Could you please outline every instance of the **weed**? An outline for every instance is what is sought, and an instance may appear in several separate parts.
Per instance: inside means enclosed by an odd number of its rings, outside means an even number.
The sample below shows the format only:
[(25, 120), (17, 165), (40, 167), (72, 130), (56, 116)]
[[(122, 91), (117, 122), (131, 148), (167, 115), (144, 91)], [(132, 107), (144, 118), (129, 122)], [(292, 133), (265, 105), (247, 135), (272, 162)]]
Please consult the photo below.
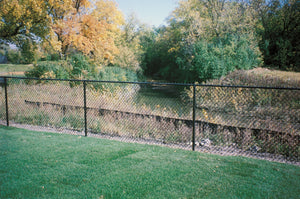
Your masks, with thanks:
[(62, 116), (61, 122), (57, 125), (60, 126), (64, 127), (78, 130), (82, 130), (84, 127), (84, 117), (83, 119), (82, 115), (77, 114), (73, 115), (75, 114), (69, 114), (67, 115), (63, 117)]
[(24, 124), (31, 124), (41, 126), (47, 126), (50, 122), (50, 118), (47, 113), (43, 112), (39, 110), (35, 109), (34, 111), (25, 113), (25, 114), (20, 112), (16, 114), (16, 116), (11, 119), (14, 119), (15, 121), (16, 122)]

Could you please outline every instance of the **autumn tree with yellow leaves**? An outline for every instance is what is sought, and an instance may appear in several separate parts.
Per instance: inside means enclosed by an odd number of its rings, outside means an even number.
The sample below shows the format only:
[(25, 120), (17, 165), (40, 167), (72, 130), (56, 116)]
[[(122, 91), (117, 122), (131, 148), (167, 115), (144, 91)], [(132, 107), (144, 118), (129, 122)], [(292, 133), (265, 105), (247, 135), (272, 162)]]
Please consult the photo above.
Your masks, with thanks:
[(67, 12), (62, 12), (59, 8), (54, 10), (56, 12), (54, 22), (52, 26), (51, 43), (54, 48), (59, 49), (62, 54), (65, 55), (71, 50), (78, 51), (92, 58), (97, 61), (104, 63), (112, 63), (115, 55), (118, 54), (118, 50), (116, 46), (115, 41), (120, 32), (120, 27), (124, 21), (122, 13), (117, 8), (115, 2), (108, 0), (100, 0), (92, 3), (86, 0), (78, 0), (70, 2), (69, 9), (63, 9)]
[(22, 54), (24, 58), (24, 63), (31, 63), (34, 58), (34, 52), (37, 48), (36, 47), (36, 43), (41, 40), (45, 38), (48, 34), (50, 30), (51, 19), (47, 11), (47, 6), (44, 1), (30, 0), (24, 0), (20, 1), (16, 0), (0, 0), (0, 43), (13, 43), (19, 47)]
[(0, 37), (2, 41), (17, 43), (21, 41), (25, 38), (37, 43), (43, 43), (43, 46), (49, 48), (49, 47), (65, 56), (70, 52), (80, 52), (92, 58), (97, 61), (104, 63), (112, 63), (116, 54), (118, 54), (118, 50), (116, 46), (115, 41), (118, 37), (120, 33), (120, 27), (124, 21), (122, 13), (118, 10), (115, 2), (110, 0), (99, 0), (95, 1), (83, 0), (48, 0), (44, 1), (36, 0), (2, 0), (0, 3)]
[(21, 0), (23, 1), (15, 0), (2, 0), (0, 3), (0, 18), (1, 16), (0, 25), (0, 38), (3, 40), (7, 40), (12, 42), (16, 40), (19, 36), (31, 37), (35, 36), (37, 37), (44, 38), (49, 32), (50, 28), (51, 18), (47, 10), (47, 5), (44, 1), (32, 0)]

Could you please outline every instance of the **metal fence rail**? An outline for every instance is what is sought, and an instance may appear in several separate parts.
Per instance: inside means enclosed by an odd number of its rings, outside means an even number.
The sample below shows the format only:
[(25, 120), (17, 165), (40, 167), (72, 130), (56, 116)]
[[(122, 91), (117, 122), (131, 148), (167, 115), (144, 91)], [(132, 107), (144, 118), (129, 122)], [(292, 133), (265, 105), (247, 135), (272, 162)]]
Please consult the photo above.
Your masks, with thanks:
[(15, 124), (28, 124), (54, 128), (59, 130), (68, 129), (85, 136), (96, 135), (106, 138), (115, 138), (126, 141), (137, 141), (149, 143), (157, 143), (180, 146), (184, 148), (213, 153), (232, 155), (248, 155), (260, 157), (276, 158), (299, 162), (300, 152), (300, 88), (288, 88), (211, 85), (168, 83), (142, 82), (126, 82), (82, 80), (43, 79), (20, 77), (0, 77), (0, 101), (1, 105), (0, 112), (0, 118), (7, 126)]

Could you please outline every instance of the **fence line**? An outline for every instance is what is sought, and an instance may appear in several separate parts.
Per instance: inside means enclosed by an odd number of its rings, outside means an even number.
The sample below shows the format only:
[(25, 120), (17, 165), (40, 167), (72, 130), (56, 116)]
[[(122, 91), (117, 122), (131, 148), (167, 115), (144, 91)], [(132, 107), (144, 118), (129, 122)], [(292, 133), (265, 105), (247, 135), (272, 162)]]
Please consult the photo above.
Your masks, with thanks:
[[(121, 115), (131, 115), (133, 119), (138, 120), (138, 117), (156, 118), (157, 122), (165, 121), (164, 128), (173, 122), (174, 130), (178, 129), (179, 122), (182, 128), (191, 128), (190, 137), (187, 132), (190, 130), (183, 130), (174, 135), (172, 131), (169, 136), (173, 139), (183, 140), (190, 139), (193, 152), (199, 144), (198, 138), (202, 138), (209, 137), (208, 142), (214, 139), (215, 136), (221, 136), (219, 141), (215, 138), (214, 142), (221, 146), (235, 146), (236, 142), (240, 144), (239, 148), (245, 148), (242, 143), (254, 143), (255, 147), (259, 143), (261, 147), (265, 147), (264, 151), (277, 153), (294, 159), (299, 160), (300, 141), (299, 124), (295, 118), (299, 112), (300, 97), (298, 92), (300, 88), (266, 87), (227, 85), (212, 85), (196, 84), (145, 82), (128, 82), (87, 80), (61, 79), (45, 79), (22, 77), (0, 76), (0, 83), (4, 88), (5, 111), (6, 125), (9, 126), (10, 116), (9, 108), (10, 96), (8, 96), (8, 89), (9, 85), (8, 80), (18, 80), (59, 82), (76, 82), (82, 84), (83, 106), (78, 106), (47, 102), (32, 101), (25, 99), (23, 103), (44, 107), (47, 105), (57, 106), (63, 109), (83, 109), (83, 123), (85, 136), (88, 136), (89, 126), (89, 121), (96, 120), (99, 124), (99, 120), (89, 116), (89, 111), (107, 112), (103, 117), (106, 122), (110, 120), (104, 117), (110, 117), (114, 114)], [(92, 85), (97, 83), (111, 85), (119, 84), (126, 85), (145, 85), (172, 86), (189, 87), (191, 90), (192, 118), (188, 119), (164, 116), (153, 114), (147, 114), (135, 113), (127, 111), (107, 109), (103, 108), (92, 108), (87, 105), (89, 101), (87, 94), (87, 84)], [(220, 102), (226, 108), (229, 103), (222, 101), (226, 101), (226, 90), (216, 94), (210, 92), (210, 89), (218, 89), (251, 89), (276, 91), (281, 92), (296, 92), (295, 105), (296, 109), (290, 112), (295, 115), (289, 115), (288, 122), (292, 117), (296, 122), (291, 122), (291, 127), (288, 127), (287, 132), (277, 131), (276, 128), (284, 129), (280, 127), (265, 127), (261, 129), (251, 127), (241, 127), (228, 124), (219, 124), (215, 122), (210, 122), (209, 119), (214, 120), (223, 116), (214, 117), (215, 112), (211, 111), (211, 116), (208, 118), (206, 110), (214, 110), (210, 107), (215, 105), (220, 110)], [(240, 114), (245, 110), (252, 113), (246, 117), (257, 117), (253, 107), (249, 108), (249, 105), (243, 105), (247, 108), (240, 108), (241, 104), (237, 103), (235, 109), (241, 109), (235, 117), (243, 116)], [(262, 117), (265, 117), (263, 111), (267, 110), (268, 106), (261, 108), (257, 112), (261, 112)], [(280, 117), (280, 112), (275, 107), (276, 117)], [(280, 146), (272, 147), (270, 142), (276, 142), (272, 145), (280, 143)], [(196, 119), (202, 110), (202, 120)], [(271, 96), (265, 95), (266, 100), (272, 101)], [(157, 126), (151, 130), (155, 131), (164, 126)], [(237, 96), (234, 92), (232, 101), (236, 100)], [(237, 113), (231, 113), (226, 110), (226, 116)], [(156, 136), (165, 138), (166, 135), (153, 135)], [(220, 98), (220, 96), (224, 98), (218, 101), (213, 98)], [(253, 97), (253, 92), (246, 97)], [(284, 102), (282, 102), (281, 109), (284, 109)], [(237, 99), (242, 103), (248, 103), (242, 101), (242, 99)], [(203, 146), (210, 146), (210, 143), (206, 145), (202, 143)], [(176, 136), (182, 136), (182, 138), (176, 138)], [(206, 108), (208, 103), (210, 108)], [(146, 132), (151, 136), (151, 132)], [(204, 95), (199, 98), (198, 95)], [(204, 118), (209, 121), (203, 121)], [(153, 119), (149, 122), (155, 122)], [(208, 99), (207, 95), (211, 95)], [(261, 97), (258, 94), (257, 98)], [(225, 121), (230, 121), (230, 118)], [(265, 102), (270, 104), (272, 102)]]
[(261, 89), (270, 90), (268, 89), (277, 90), (300, 90), (300, 87), (280, 87), (260, 86), (254, 86), (234, 85), (227, 85), (209, 84), (189, 83), (179, 83), (159, 82), (142, 82), (122, 81), (114, 81), (94, 80), (90, 80), (70, 79), (66, 79), (46, 78), (37, 78), (31, 77), (11, 76), (0, 76), (1, 81), (7, 79), (20, 79), (27, 80), (48, 81), (53, 81), (72, 82), (76, 82), (97, 83), (106, 83), (129, 84), (150, 85), (166, 85), (183, 86), (187, 86), (206, 87), (210, 87), (231, 88), (242, 88), (257, 89)]

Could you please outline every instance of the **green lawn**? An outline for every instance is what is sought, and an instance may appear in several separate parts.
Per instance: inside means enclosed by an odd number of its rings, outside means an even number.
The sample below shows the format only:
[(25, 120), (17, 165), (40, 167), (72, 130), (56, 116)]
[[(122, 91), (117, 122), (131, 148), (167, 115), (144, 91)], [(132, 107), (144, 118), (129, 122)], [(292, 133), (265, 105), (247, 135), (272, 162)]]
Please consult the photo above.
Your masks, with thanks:
[(33, 132), (26, 130), (0, 126), (0, 198), (300, 198), (300, 167), (289, 165), (241, 157), (225, 157), (175, 149), (146, 145), (125, 143), (107, 140), (41, 132)]

